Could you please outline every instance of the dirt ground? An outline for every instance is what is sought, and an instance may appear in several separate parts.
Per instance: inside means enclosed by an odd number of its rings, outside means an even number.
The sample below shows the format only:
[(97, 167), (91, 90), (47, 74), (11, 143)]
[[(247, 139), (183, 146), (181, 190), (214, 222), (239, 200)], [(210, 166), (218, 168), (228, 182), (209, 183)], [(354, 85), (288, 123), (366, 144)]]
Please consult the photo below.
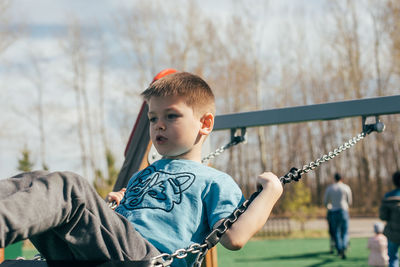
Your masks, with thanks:
[[(350, 237), (369, 237), (374, 234), (373, 230), (373, 226), (375, 222), (383, 222), (378, 218), (364, 218), (356, 217), (354, 218), (350, 217), (349, 229), (349, 233)], [(318, 219), (314, 219), (306, 222), (305, 227), (306, 230), (328, 230), (327, 221), (323, 218)], [(293, 230), (300, 230), (300, 223), (293, 221), (291, 221), (291, 225)]]

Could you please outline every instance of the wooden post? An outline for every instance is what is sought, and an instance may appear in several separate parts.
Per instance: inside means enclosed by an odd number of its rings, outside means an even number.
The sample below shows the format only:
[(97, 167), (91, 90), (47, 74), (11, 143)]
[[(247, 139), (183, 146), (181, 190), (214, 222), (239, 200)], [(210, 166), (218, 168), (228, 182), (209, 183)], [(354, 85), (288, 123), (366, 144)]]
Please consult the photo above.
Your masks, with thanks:
[(217, 254), (217, 248), (215, 245), (214, 247), (210, 249), (206, 255), (205, 260), (203, 263), (204, 266), (205, 264), (205, 267), (218, 267)]
[(140, 170), (144, 169), (149, 166), (148, 157), (152, 144), (152, 143), (150, 140), (146, 149), (146, 151), (142, 159), (141, 163), (139, 167), (139, 171)]
[(0, 262), (1, 264), (4, 260), (4, 248), (0, 248)]

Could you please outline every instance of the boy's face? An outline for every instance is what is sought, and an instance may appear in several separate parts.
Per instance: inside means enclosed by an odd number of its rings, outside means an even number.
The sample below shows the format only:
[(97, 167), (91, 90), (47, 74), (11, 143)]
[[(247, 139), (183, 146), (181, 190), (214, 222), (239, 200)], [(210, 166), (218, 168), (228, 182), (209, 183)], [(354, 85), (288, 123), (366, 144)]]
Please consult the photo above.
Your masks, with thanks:
[(181, 158), (193, 160), (198, 160), (201, 154), (201, 148), (202, 142), (200, 142), (203, 125), (204, 125), (202, 116), (194, 112), (193, 108), (186, 104), (183, 97), (178, 96), (160, 97), (156, 97), (152, 96), (148, 102), (149, 108), (148, 116), (150, 121), (150, 136), (153, 143), (158, 152), (163, 156), (167, 158)]

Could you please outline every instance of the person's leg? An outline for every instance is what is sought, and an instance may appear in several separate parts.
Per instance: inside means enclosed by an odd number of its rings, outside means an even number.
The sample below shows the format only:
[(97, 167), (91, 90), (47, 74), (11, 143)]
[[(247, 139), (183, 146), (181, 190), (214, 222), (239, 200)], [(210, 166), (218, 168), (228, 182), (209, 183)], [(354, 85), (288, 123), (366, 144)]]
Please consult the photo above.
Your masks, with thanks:
[(388, 249), (389, 263), (389, 267), (399, 267), (399, 255), (398, 253), (399, 245), (388, 240)]
[(349, 240), (348, 232), (349, 222), (349, 215), (347, 211), (346, 210), (342, 210), (342, 218), (341, 231), (341, 235), (343, 247), (345, 249), (347, 249), (348, 244)]
[(340, 230), (341, 224), (341, 216), (340, 211), (331, 211), (331, 215), (332, 221), (331, 219), (332, 232), (334, 239), (336, 248), (338, 253), (340, 253), (342, 249), (341, 238)]
[(0, 180), (0, 247), (4, 247), (19, 240), (30, 238), (32, 242), (42, 254), (46, 258), (50, 260), (105, 260), (109, 259), (118, 260), (137, 260), (148, 259), (160, 253), (136, 232), (130, 222), (110, 209), (103, 199), (99, 196), (88, 182), (76, 174), (68, 172), (49, 173), (45, 172), (33, 172), (18, 175), (9, 179)]
[(341, 210), (341, 230), (340, 228), (341, 238), (340, 236), (342, 247), (342, 258), (346, 258), (346, 257), (345, 253), (348, 245), (349, 238), (348, 234), (349, 216), (348, 211), (344, 210)]
[(330, 237), (329, 240), (330, 253), (333, 254), (336, 245), (335, 244), (334, 232), (333, 230), (332, 223), (333, 217), (332, 219), (332, 214), (328, 209), (327, 216), (328, 227), (329, 237)]

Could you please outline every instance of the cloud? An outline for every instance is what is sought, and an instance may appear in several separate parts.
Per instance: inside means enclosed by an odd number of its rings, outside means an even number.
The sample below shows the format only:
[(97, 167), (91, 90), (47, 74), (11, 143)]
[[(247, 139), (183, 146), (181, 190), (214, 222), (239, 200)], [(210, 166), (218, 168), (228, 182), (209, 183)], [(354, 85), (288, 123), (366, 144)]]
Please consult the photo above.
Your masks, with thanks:
[(34, 1), (28, 0), (13, 0), (11, 9), (14, 21), (17, 22), (24, 22), (28, 24), (34, 24), (63, 25), (69, 20), (71, 15), (75, 16), (85, 24), (91, 24), (98, 20), (103, 20), (108, 19), (109, 15), (115, 10), (126, 5), (127, 1), (120, 1), (104, 0), (100, 1), (94, 0), (87, 0), (83, 1), (77, 0), (38, 0)]

